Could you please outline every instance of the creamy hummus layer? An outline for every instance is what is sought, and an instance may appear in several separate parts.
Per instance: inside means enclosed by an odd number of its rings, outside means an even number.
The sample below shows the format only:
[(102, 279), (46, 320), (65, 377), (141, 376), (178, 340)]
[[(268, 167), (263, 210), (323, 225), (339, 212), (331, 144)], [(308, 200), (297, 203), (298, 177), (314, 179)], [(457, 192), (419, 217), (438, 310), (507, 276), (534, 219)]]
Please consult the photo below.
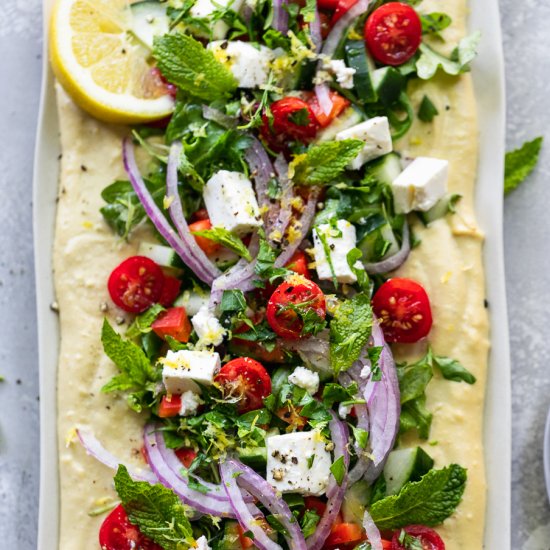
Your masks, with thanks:
[[(75, 438), (75, 427), (89, 428), (109, 451), (128, 464), (144, 465), (140, 453), (143, 418), (131, 411), (121, 396), (101, 394), (100, 387), (115, 374), (115, 368), (103, 354), (100, 339), (101, 324), (105, 315), (122, 330), (128, 325), (129, 317), (110, 303), (105, 283), (111, 271), (122, 259), (135, 253), (141, 234), (135, 232), (130, 244), (120, 240), (105, 224), (99, 212), (102, 189), (115, 179), (125, 177), (121, 159), (121, 139), (128, 129), (106, 125), (91, 118), (76, 107), (58, 87), (58, 101), (62, 149), (61, 172), (54, 256), (55, 282), (61, 322), (61, 345), (58, 380), (58, 433), (61, 497), (60, 546), (62, 550), (98, 550), (98, 529), (106, 514), (92, 515), (117, 497), (112, 484), (113, 472), (86, 454)], [(436, 353), (459, 359), (478, 379), (473, 386), (443, 380), (437, 375), (428, 387), (428, 407), (434, 415), (430, 442), (420, 442), (434, 458), (438, 468), (455, 461), (468, 469), (468, 482), (463, 501), (454, 515), (439, 529), (449, 550), (474, 550), (482, 548), (485, 506), (485, 486), (482, 439), (482, 426), (488, 344), (487, 314), (484, 305), (484, 280), (482, 264), (482, 236), (476, 224), (473, 209), (473, 198), (477, 161), (477, 121), (471, 78), (467, 75), (458, 78), (440, 77), (417, 87), (412, 93), (416, 103), (427, 93), (441, 113), (429, 124), (416, 121), (406, 138), (397, 143), (397, 149), (411, 156), (427, 155), (450, 160), (450, 192), (462, 194), (457, 214), (435, 222), (427, 229), (415, 224), (413, 230), (422, 241), (398, 274), (416, 279), (424, 285), (431, 299), (435, 322), (429, 339)], [(453, 19), (452, 31), (446, 34), (449, 44), (455, 44), (464, 33), (466, 10), (463, 0), (426, 0), (421, 6), (423, 12), (446, 11)], [(396, 348), (397, 360), (411, 360), (424, 353), (426, 344)], [(419, 443), (410, 437), (400, 443), (405, 446)]]

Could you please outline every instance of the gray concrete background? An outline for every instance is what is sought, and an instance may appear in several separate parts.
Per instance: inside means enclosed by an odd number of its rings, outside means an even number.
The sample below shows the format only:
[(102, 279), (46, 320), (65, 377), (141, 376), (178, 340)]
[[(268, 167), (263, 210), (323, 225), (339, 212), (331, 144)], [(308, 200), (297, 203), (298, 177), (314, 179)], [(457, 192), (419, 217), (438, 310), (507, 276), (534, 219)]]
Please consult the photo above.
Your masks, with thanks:
[[(0, 373), (6, 378), (0, 387), (0, 547), (13, 550), (30, 550), (36, 547), (36, 533), (39, 469), (38, 387), (31, 206), (32, 160), (40, 85), (42, 36), (40, 0), (1, 0), (0, 5), (0, 231), (0, 310), (2, 314), (0, 333)], [(550, 214), (550, 141), (549, 137), (535, 174), (505, 201), (505, 246), (513, 373), (513, 549), (550, 550), (550, 512), (544, 487), (541, 452), (545, 418), (550, 401)], [(550, 35), (548, 28), (550, 5), (547, 0), (500, 0), (507, 74), (507, 146), (511, 148), (545, 132), (550, 125), (548, 94), (550, 87)]]

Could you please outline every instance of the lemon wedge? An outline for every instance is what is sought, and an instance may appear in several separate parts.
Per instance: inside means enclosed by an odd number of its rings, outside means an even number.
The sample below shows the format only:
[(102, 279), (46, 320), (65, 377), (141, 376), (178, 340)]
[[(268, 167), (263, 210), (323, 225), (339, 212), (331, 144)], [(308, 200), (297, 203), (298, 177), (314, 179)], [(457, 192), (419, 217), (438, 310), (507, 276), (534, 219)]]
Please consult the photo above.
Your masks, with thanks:
[(168, 116), (173, 110), (174, 102), (159, 74), (152, 66), (150, 60), (150, 50), (131, 34), (132, 14), (128, 0), (57, 0), (53, 9), (50, 26), (50, 49), (51, 63), (56, 77), (77, 104), (96, 118), (113, 123), (133, 124), (157, 120)]

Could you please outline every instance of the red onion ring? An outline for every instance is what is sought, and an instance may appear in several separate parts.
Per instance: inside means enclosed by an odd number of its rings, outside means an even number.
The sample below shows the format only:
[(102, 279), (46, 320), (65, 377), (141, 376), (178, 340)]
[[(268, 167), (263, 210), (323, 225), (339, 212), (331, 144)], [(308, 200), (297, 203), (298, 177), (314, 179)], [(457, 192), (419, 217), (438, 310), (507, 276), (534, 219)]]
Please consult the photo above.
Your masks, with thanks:
[(133, 145), (129, 138), (125, 138), (123, 144), (123, 160), (125, 169), (128, 175), (133, 188), (143, 206), (146, 213), (162, 236), (188, 266), (192, 269), (199, 279), (206, 283), (211, 284), (216, 275), (207, 271), (197, 260), (188, 247), (179, 237), (169, 223), (154, 201), (145, 184), (137, 166), (135, 159)]
[(374, 521), (368, 512), (369, 511), (365, 511), (363, 519), (363, 526), (365, 530), (368, 540), (373, 550), (383, 550), (381, 535), (379, 530)]
[(274, 29), (286, 35), (288, 31), (288, 18), (289, 14), (286, 8), (287, 4), (287, 0), (273, 0), (272, 7), (273, 5), (273, 18), (272, 25)]
[[(76, 433), (87, 454), (91, 456), (106, 466), (116, 471), (119, 465), (124, 463), (106, 450), (96, 438), (91, 433), (81, 429), (77, 429)], [(153, 484), (158, 482), (156, 475), (148, 469), (141, 470), (127, 467), (128, 473), (133, 480), (140, 481), (144, 481)]]
[(387, 273), (393, 271), (402, 265), (407, 258), (410, 252), (410, 235), (408, 223), (405, 221), (403, 228), (401, 249), (399, 251), (390, 257), (374, 263), (364, 263), (365, 270), (370, 274), (376, 274)]
[(306, 543), (298, 523), (284, 500), (278, 496), (269, 483), (252, 469), (235, 459), (229, 458), (219, 466), (223, 484), (234, 509), (235, 514), (243, 529), (252, 531), (255, 536), (254, 544), (260, 543), (260, 548), (268, 550), (281, 550), (281, 546), (269, 539), (265, 534), (261, 535), (258, 530), (262, 530), (257, 523), (250, 521), (250, 515), (244, 503), (239, 488), (246, 490), (255, 497), (273, 514), (277, 517), (288, 533), (285, 538), (291, 550), (306, 550)]
[[(268, 191), (269, 182), (274, 175), (274, 169), (267, 153), (258, 139), (250, 134), (251, 146), (245, 151), (245, 159), (249, 166), (255, 185), (255, 190), (260, 209), (270, 208), (270, 201)], [(264, 214), (264, 223), (267, 219), (266, 214)]]

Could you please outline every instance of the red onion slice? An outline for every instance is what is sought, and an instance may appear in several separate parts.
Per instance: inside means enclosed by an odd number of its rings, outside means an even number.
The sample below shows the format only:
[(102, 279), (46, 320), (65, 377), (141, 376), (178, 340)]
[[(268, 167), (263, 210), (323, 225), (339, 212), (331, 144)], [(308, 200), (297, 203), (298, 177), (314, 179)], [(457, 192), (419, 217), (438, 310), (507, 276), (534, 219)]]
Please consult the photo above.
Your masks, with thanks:
[(333, 102), (330, 96), (330, 89), (326, 81), (316, 85), (314, 89), (319, 105), (321, 109), (325, 115), (329, 116), (332, 111), (333, 106)]
[(381, 535), (379, 530), (369, 513), (365, 511), (363, 519), (363, 526), (365, 530), (368, 540), (373, 550), (383, 550)]
[(320, 53), (322, 45), (322, 40), (321, 23), (318, 8), (318, 4), (316, 0), (315, 4), (315, 8), (313, 20), (309, 25), (309, 28), (312, 41), (315, 46), (315, 51)]
[[(285, 501), (278, 496), (275, 491), (267, 481), (253, 470), (236, 459), (228, 459), (220, 465), (222, 481), (236, 514), (238, 520), (244, 530), (250, 530), (256, 535), (257, 522), (251, 522), (246, 507), (240, 495), (239, 487), (247, 491), (259, 500), (270, 512), (276, 516), (288, 533), (285, 537), (290, 550), (306, 550), (306, 543), (297, 521)], [(259, 541), (256, 537), (254, 542), (262, 544), (261, 548), (272, 550), (281, 550), (280, 546), (269, 539), (264, 533)]]
[(288, 31), (288, 19), (289, 15), (287, 9), (287, 0), (273, 0), (273, 18), (272, 25), (274, 29), (280, 32), (285, 35)]
[(410, 252), (410, 235), (408, 223), (405, 221), (403, 229), (401, 249), (390, 257), (374, 263), (364, 263), (365, 270), (370, 274), (378, 274), (387, 273), (393, 271), (402, 265), (407, 258)]
[[(260, 209), (262, 210), (270, 206), (270, 200), (268, 194), (268, 190), (269, 182), (274, 175), (274, 169), (267, 153), (258, 139), (250, 134), (251, 145), (245, 153), (245, 159), (249, 166), (251, 174), (255, 184), (255, 191)], [(264, 222), (267, 218), (264, 213)]]
[(274, 168), (277, 174), (281, 188), (281, 195), (278, 204), (278, 208), (271, 207), (267, 215), (265, 230), (268, 240), (277, 242), (277, 239), (272, 239), (273, 235), (278, 233), (282, 239), (290, 221), (292, 214), (291, 200), (294, 196), (293, 184), (288, 175), (288, 164), (283, 155), (279, 155), (276, 159), (274, 164)]
[(193, 271), (199, 279), (206, 283), (211, 284), (217, 274), (210, 272), (198, 261), (189, 248), (180, 238), (176, 233), (156, 204), (153, 198), (149, 192), (138, 169), (135, 159), (133, 144), (129, 138), (125, 138), (123, 144), (123, 160), (125, 169), (128, 175), (133, 188), (143, 206), (146, 213), (153, 223), (158, 231), (181, 258)]

